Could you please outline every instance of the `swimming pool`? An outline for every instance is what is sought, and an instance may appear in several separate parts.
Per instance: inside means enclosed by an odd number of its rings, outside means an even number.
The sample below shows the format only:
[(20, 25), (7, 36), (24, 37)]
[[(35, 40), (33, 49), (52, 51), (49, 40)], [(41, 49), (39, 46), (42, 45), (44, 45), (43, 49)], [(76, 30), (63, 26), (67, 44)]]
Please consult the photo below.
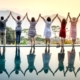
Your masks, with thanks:
[[(65, 71), (59, 71), (61, 70), (56, 71), (58, 67), (59, 63), (58, 58), (58, 53), (59, 53), (61, 48), (51, 47), (50, 50), (50, 54), (42, 54), (45, 53), (45, 47), (37, 47), (36, 46), (34, 55), (29, 55), (30, 51), (30, 47), (17, 47), (17, 48), (15, 47), (1, 47), (1, 53), (3, 53), (3, 50), (5, 54), (6, 55), (2, 58), (6, 57), (5, 58), (5, 62), (4, 60), (1, 60), (2, 59), (0, 56), (0, 76), (0, 80), (19, 80), (17, 79), (22, 80), (66, 80), (70, 79), (75, 80), (79, 80), (80, 78), (79, 73), (80, 75), (80, 72), (77, 73), (76, 78), (74, 72), (72, 71), (73, 72), (68, 71), (64, 77), (64, 72), (65, 72), (67, 68), (66, 68), (68, 65), (68, 56), (67, 51), (69, 51), (73, 48), (69, 47), (65, 47), (64, 64), (63, 62), (64, 70)], [(80, 49), (79, 47), (75, 47), (76, 53), (74, 63), (74, 65), (72, 65), (76, 68), (74, 69), (75, 73), (76, 73), (80, 66), (80, 62), (79, 53)], [(45, 67), (45, 72), (43, 68), (44, 68), (43, 66), (47, 67), (45, 66), (47, 66), (47, 61), (49, 65), (48, 67), (49, 68), (48, 72), (46, 69), (48, 68), (46, 68)], [(41, 72), (37, 74), (36, 72), (37, 70), (37, 72), (41, 70), (42, 68), (42, 71)], [(4, 70), (3, 74), (2, 72), (1, 69), (2, 70)], [(45, 57), (47, 59), (42, 59)], [(45, 65), (42, 63), (45, 62)], [(54, 76), (52, 73), (54, 73), (55, 72)], [(17, 52), (18, 54), (18, 55), (16, 54)], [(50, 61), (47, 60), (51, 59), (50, 60)], [(28, 63), (32, 62), (31, 63), (31, 64)], [(34, 60), (34, 65), (33, 63)], [(19, 69), (19, 73), (18, 71)], [(4, 48), (4, 50), (3, 49)]]

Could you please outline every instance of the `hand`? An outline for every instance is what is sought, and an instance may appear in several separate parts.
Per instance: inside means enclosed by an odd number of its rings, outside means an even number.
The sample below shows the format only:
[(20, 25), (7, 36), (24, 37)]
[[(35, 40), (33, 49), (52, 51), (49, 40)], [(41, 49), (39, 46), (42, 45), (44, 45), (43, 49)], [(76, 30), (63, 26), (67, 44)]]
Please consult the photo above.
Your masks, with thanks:
[(70, 15), (69, 11), (68, 14), (69, 15)]
[(27, 17), (27, 12), (26, 15)]
[(41, 17), (41, 14), (39, 14), (39, 17)]
[(12, 14), (11, 10), (10, 13), (11, 14)]
[(58, 14), (55, 15), (58, 16)]
[(80, 17), (80, 12), (79, 15)]
[(36, 73), (37, 75), (39, 74), (37, 73)]

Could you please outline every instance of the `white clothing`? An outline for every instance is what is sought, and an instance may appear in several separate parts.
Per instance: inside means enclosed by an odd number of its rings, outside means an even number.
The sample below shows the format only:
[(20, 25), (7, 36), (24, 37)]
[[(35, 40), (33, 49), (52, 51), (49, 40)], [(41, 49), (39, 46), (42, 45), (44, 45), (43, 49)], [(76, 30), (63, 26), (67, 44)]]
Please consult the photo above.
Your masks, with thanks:
[(45, 25), (44, 34), (45, 38), (50, 38), (51, 36), (51, 27), (52, 21), (48, 22), (49, 21), (45, 21), (46, 27)]

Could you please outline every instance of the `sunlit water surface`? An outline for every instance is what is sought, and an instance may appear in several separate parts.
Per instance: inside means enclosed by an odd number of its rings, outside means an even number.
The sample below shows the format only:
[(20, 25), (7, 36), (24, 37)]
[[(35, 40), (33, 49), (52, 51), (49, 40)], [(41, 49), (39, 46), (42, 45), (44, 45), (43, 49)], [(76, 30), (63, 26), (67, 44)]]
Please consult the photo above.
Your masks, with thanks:
[[(25, 71), (28, 67), (28, 61), (27, 56), (30, 52), (30, 47), (20, 47), (20, 54), (20, 58), (16, 59), (17, 60), (19, 60), (15, 63), (15, 57), (16, 51), (16, 47), (5, 47), (5, 66), (4, 65), (4, 60), (2, 64), (1, 59), (0, 62), (0, 68), (1, 68), (0, 70), (4, 68), (5, 67), (5, 68), (8, 73), (5, 72), (1, 73), (0, 71), (0, 80), (80, 80), (80, 73), (79, 71), (76, 75), (76, 78), (74, 72), (70, 72), (68, 71), (64, 77), (64, 75), (63, 71), (59, 71), (59, 69), (53, 76), (52, 72), (53, 74), (58, 67), (58, 62), (59, 64), (58, 57), (58, 53), (60, 52), (60, 48), (52, 47), (50, 49), (51, 57), (47, 57), (50, 58), (49, 64), (49, 68), (53, 71), (51, 72), (49, 69), (48, 73), (44, 73), (44, 70), (39, 73), (37, 76), (36, 71), (37, 70), (37, 72), (41, 70), (43, 67), (43, 61), (44, 63), (42, 55), (45, 51), (45, 47), (36, 47), (35, 50), (35, 56), (32, 57), (36, 58), (34, 60), (34, 66), (31, 67), (34, 67), (36, 70), (33, 70), (31, 74), (28, 69), (26, 72), (26, 74)], [(75, 74), (80, 66), (80, 62), (79, 55), (80, 48), (79, 47), (75, 47), (76, 53), (74, 62), (75, 72)], [(73, 48), (69, 47), (65, 47), (65, 48), (64, 65), (63, 63), (64, 67), (64, 73), (66, 70), (67, 65), (68, 67), (68, 56), (67, 51), (71, 50)], [(22, 72), (20, 71), (19, 70), (19, 74), (15, 74), (15, 69), (14, 69), (16, 64), (20, 64), (20, 70), (21, 68)], [(1, 54), (3, 51), (3, 47), (1, 47)], [(21, 57), (21, 64), (20, 63), (20, 59)], [(18, 69), (19, 67), (19, 66), (17, 67)], [(24, 74), (24, 72), (25, 73), (25, 77)], [(13, 71), (12, 73), (10, 72)], [(33, 59), (32, 60), (33, 62)]]

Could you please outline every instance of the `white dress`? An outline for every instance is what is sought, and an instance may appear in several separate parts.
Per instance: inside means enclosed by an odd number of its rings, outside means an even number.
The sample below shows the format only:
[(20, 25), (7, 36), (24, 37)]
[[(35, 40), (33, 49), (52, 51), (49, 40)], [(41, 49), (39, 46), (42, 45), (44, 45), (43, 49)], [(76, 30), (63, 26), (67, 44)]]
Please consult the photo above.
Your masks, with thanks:
[(45, 39), (46, 38), (50, 38), (51, 36), (51, 27), (52, 21), (48, 22), (49, 21), (45, 21), (46, 27), (45, 25), (44, 34)]
[(21, 31), (22, 30), (21, 25), (22, 22), (20, 21), (15, 22), (17, 23), (16, 30), (17, 31)]

